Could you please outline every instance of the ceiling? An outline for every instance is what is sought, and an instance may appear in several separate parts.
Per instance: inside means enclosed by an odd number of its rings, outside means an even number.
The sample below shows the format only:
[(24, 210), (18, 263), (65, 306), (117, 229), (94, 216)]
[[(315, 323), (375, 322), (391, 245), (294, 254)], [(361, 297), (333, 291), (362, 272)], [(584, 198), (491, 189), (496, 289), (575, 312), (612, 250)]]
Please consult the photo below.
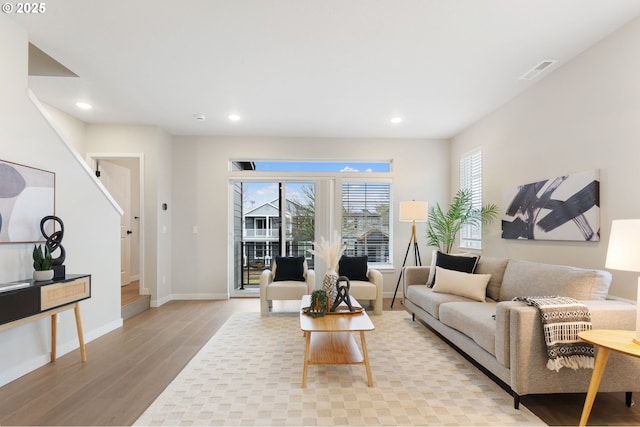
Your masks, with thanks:
[[(449, 138), (503, 104), (640, 14), (640, 0), (179, 0), (50, 0), (44, 14), (7, 15), (28, 31), (30, 41), (79, 77), (30, 76), (30, 88), (42, 100), (88, 123), (154, 124), (175, 135), (219, 135), (325, 137)], [(518, 79), (543, 60), (559, 60), (534, 80)], [(80, 100), (93, 104), (91, 111), (81, 111), (74, 104)], [(393, 116), (402, 116), (402, 123), (389, 123)], [(231, 122), (228, 114), (239, 114), (240, 120)], [(195, 115), (206, 115), (206, 120), (196, 120)]]

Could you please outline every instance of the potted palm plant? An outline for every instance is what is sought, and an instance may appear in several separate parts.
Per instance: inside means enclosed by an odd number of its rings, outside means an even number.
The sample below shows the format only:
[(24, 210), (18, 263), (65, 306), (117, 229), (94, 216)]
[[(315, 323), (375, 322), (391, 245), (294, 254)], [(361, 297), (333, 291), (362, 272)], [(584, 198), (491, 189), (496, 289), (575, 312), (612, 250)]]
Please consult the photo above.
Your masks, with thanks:
[(34, 280), (38, 281), (42, 281), (51, 280), (53, 277), (53, 271), (52, 267), (53, 263), (53, 259), (50, 251), (47, 245), (44, 246), (44, 253), (41, 245), (36, 245), (38, 246), (34, 246), (33, 253), (33, 264), (34, 270), (33, 276)]
[(494, 220), (498, 213), (498, 207), (494, 204), (488, 204), (479, 209), (472, 207), (472, 193), (470, 189), (460, 189), (454, 197), (447, 212), (443, 211), (439, 204), (429, 210), (427, 229), (427, 241), (430, 246), (437, 247), (441, 252), (450, 253), (456, 240), (457, 235), (463, 225), (472, 225), (489, 224)]

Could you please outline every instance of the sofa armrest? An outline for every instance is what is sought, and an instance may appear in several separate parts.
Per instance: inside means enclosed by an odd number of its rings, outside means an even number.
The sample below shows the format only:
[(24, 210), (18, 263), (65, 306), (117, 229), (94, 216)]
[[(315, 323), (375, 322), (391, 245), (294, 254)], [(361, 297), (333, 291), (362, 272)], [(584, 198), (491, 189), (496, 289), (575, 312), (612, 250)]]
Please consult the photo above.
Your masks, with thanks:
[[(509, 364), (511, 371), (511, 388), (518, 394), (536, 393), (540, 389), (545, 387), (545, 381), (550, 384), (550, 378), (560, 382), (570, 370), (558, 374), (546, 369), (547, 355), (540, 316), (537, 308), (514, 302), (504, 302), (497, 305), (505, 304), (501, 310), (508, 318), (509, 331), (508, 336), (509, 342), (502, 345), (508, 345), (509, 351)], [(590, 301), (580, 301), (589, 307), (593, 329), (618, 329), (635, 330), (636, 305), (618, 301)], [(506, 334), (496, 331), (496, 353), (498, 353), (498, 340)], [(504, 320), (500, 321), (498, 317), (499, 309), (496, 315), (497, 329)]]
[(408, 266), (404, 268), (404, 281), (408, 287), (409, 286), (416, 284), (422, 285), (426, 284), (429, 276), (430, 267), (426, 266)]
[(306, 282), (307, 286), (308, 294), (311, 294), (315, 287), (315, 273), (313, 269), (308, 269), (306, 272)]
[(429, 275), (430, 267), (426, 266), (408, 266), (404, 268), (402, 273), (403, 277), (403, 295), (406, 297), (408, 288), (412, 285), (426, 285)]

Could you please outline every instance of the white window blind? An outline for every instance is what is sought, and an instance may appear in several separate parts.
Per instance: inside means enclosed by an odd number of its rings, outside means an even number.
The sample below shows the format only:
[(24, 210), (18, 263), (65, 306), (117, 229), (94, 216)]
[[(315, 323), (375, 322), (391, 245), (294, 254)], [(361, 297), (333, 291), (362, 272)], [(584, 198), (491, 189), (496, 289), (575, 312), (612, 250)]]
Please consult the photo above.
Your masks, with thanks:
[(345, 255), (357, 256), (368, 255), (368, 262), (375, 262), (384, 263), (389, 262), (389, 214), (391, 186), (389, 183), (371, 182), (342, 182), (342, 236), (343, 242), (346, 246)]
[[(472, 193), (472, 208), (480, 210), (482, 207), (482, 151), (479, 149), (462, 156), (460, 160), (460, 189), (470, 189)], [(460, 247), (474, 249), (482, 249), (482, 224), (475, 226), (463, 226), (460, 231)]]

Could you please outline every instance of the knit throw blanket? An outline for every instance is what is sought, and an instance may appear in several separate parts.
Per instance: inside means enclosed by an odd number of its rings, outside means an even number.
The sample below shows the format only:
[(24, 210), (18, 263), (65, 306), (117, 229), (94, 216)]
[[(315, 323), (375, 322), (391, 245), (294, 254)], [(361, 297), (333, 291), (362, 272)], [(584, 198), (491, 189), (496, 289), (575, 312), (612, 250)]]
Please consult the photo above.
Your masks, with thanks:
[(589, 310), (585, 305), (572, 298), (555, 296), (544, 296), (542, 297), (516, 297), (513, 301), (519, 301), (538, 308), (540, 313), (548, 356), (547, 368), (558, 372), (563, 366), (573, 369), (584, 368), (594, 368), (594, 346), (578, 339), (578, 332), (592, 329)]

